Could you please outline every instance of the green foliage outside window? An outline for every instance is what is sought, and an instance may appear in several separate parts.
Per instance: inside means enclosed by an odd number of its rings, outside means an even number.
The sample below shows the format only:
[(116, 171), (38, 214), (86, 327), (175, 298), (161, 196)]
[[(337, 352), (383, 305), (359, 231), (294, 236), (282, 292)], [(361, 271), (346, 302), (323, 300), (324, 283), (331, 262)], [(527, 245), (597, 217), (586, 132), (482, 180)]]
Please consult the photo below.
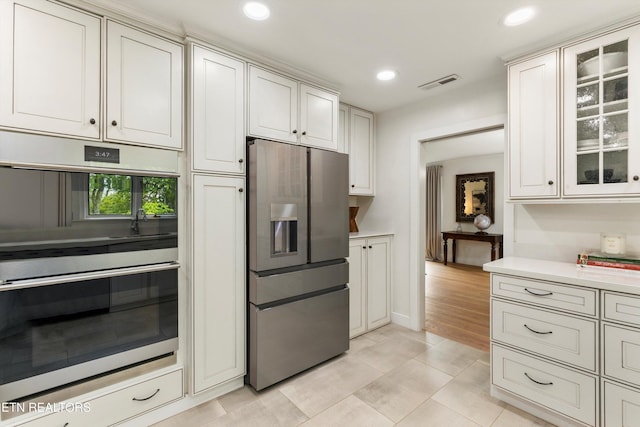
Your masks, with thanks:
[[(125, 215), (130, 216), (132, 212), (132, 201), (137, 201), (136, 206), (141, 206), (147, 215), (168, 215), (176, 213), (176, 190), (177, 178), (142, 177), (141, 184), (137, 186), (132, 183), (132, 179), (137, 181), (140, 177), (135, 177), (120, 175), (98, 174), (89, 174), (89, 187), (88, 191), (89, 215)], [(133, 191), (137, 187), (141, 187), (141, 190)]]

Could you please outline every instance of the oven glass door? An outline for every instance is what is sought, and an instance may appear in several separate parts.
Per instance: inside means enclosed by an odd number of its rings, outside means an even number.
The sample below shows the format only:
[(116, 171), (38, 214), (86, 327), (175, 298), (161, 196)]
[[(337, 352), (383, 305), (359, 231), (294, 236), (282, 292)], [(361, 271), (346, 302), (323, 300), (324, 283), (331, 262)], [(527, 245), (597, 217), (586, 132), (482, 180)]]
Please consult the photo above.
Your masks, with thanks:
[[(102, 277), (80, 280), (70, 274), (68, 281), (62, 283), (34, 286), (15, 284), (0, 287), (0, 391), (6, 385), (51, 372), (126, 353), (133, 350), (156, 345), (162, 342), (177, 341), (178, 325), (178, 292), (177, 265), (170, 269), (132, 274), (120, 274), (110, 277)], [(84, 376), (96, 375), (95, 371), (68, 375), (71, 381)], [(124, 365), (136, 363), (141, 360), (124, 359), (119, 362)], [(30, 393), (44, 390), (26, 388)], [(12, 395), (13, 391), (9, 388), (7, 394)]]

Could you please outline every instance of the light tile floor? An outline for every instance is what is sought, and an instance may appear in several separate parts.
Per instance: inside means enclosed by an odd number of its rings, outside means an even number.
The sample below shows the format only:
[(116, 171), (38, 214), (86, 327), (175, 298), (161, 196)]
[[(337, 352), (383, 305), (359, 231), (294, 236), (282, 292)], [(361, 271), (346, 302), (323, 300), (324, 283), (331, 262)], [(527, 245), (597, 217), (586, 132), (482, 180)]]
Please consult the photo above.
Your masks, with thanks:
[(258, 393), (247, 386), (156, 424), (155, 427), (255, 426), (307, 426), (366, 426), (475, 427), (479, 426), (510, 427), (551, 426), (549, 424), (491, 397), (489, 393), (489, 354), (426, 332), (416, 332), (394, 325), (388, 325), (352, 340), (349, 352)]

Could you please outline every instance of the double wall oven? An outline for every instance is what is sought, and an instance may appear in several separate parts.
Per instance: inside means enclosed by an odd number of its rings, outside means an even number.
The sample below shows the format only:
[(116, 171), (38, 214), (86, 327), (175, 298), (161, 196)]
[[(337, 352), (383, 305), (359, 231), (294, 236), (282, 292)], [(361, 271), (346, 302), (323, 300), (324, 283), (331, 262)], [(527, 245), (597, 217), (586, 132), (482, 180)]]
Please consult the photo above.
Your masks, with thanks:
[(178, 160), (175, 152), (139, 147), (68, 140), (59, 138), (0, 132), (0, 396), (2, 401), (15, 400), (69, 383), (173, 353), (178, 348), (178, 226), (177, 193)]

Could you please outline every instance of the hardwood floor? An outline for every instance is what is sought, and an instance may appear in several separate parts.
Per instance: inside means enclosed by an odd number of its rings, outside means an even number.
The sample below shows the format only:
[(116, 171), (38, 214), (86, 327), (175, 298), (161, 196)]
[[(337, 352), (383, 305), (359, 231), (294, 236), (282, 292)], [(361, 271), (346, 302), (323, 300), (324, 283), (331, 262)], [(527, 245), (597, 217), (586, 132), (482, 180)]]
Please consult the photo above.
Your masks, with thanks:
[(489, 301), (490, 292), (489, 279), (489, 273), (483, 271), (481, 267), (450, 263), (446, 266), (439, 262), (433, 262), (427, 261), (425, 265), (425, 330), (448, 339), (459, 342), (484, 351), (489, 351), (490, 324)]

